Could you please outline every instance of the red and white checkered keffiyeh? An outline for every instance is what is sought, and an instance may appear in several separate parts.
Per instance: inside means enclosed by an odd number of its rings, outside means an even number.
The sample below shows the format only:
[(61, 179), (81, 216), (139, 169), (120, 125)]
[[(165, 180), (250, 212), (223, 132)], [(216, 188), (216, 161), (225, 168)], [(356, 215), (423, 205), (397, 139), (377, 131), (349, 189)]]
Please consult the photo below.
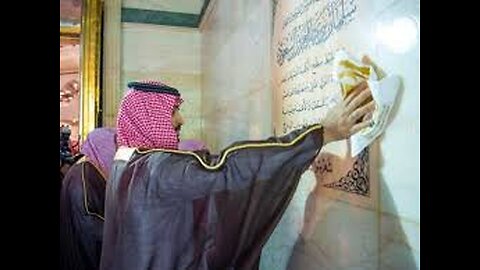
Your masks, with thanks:
[[(119, 146), (124, 146), (138, 148), (144, 148), (151, 149), (155, 148), (170, 149), (178, 149), (179, 138), (172, 124), (172, 115), (175, 108), (181, 105), (183, 100), (178, 96), (164, 93), (147, 92), (131, 89), (130, 88), (121, 101), (117, 122), (117, 137)], [(144, 81), (144, 83), (155, 85), (163, 85), (163, 83), (154, 81)]]

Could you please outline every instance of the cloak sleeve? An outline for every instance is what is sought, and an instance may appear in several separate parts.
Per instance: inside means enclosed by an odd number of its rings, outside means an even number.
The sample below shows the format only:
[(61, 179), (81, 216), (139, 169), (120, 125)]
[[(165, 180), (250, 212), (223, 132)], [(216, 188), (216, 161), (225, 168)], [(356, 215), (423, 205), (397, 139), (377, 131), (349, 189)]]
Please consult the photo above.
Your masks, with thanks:
[[(195, 157), (186, 162), (183, 156), (174, 154), (164, 160), (167, 164), (159, 161), (159, 167), (153, 170), (151, 176), (159, 181), (158, 195), (165, 200), (177, 200), (181, 198), (194, 203), (193, 220), (196, 260), (199, 269), (257, 269), (262, 249), (288, 205), (295, 191), (301, 176), (308, 168), (322, 146), (323, 129), (319, 124), (303, 129), (294, 131), (282, 137), (273, 137), (263, 141), (248, 141), (236, 143), (228, 147), (217, 157), (208, 157), (203, 159)], [(163, 160), (163, 155), (156, 157)], [(210, 164), (205, 160), (211, 160)]]
[[(170, 170), (165, 170), (162, 161), (165, 156), (151, 157), (158, 160), (159, 168), (153, 169), (153, 174), (164, 180), (160, 184), (160, 196), (181, 196), (187, 199), (193, 199), (217, 192), (228, 190), (232, 191), (248, 188), (255, 182), (270, 181), (282, 181), (283, 178), (300, 177), (309, 166), (319, 151), (322, 145), (322, 129), (320, 125), (315, 125), (304, 129), (296, 130), (282, 137), (274, 137), (261, 141), (249, 141), (237, 142), (223, 150), (218, 157), (208, 156), (199, 156), (193, 153), (189, 162), (182, 162), (184, 156), (173, 155), (169, 160), (173, 164), (169, 164)], [(152, 160), (153, 164), (158, 163)]]
[(227, 148), (218, 156), (173, 150), (136, 151), (130, 158), (116, 161), (107, 185), (104, 234), (101, 264), (101, 270), (139, 270), (156, 269), (201, 270), (234, 269), (257, 270), (263, 246), (279, 221), (294, 193), (301, 176), (316, 156), (322, 145), (323, 129), (319, 124), (298, 130), (281, 137), (273, 137), (263, 141), (248, 141), (236, 143)]

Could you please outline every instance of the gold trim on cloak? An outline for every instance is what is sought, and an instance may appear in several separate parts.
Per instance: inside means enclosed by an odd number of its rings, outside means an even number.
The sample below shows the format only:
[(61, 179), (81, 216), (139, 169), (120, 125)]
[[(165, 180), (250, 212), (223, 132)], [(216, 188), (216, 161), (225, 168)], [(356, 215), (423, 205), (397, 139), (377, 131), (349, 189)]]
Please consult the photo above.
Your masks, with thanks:
[(106, 178), (102, 171), (93, 163), (90, 161), (84, 156), (78, 162), (79, 164), (82, 163), (81, 177), (83, 186), (84, 202), (84, 207), (87, 214), (88, 215), (94, 216), (101, 219), (102, 221), (106, 221), (105, 220), (103, 216), (99, 214), (89, 210), (88, 203), (88, 197), (85, 178), (85, 164), (88, 163), (92, 165), (103, 179), (106, 182)]
[(228, 148), (223, 152), (219, 162), (215, 165), (208, 165), (199, 155), (194, 152), (190, 151), (177, 150), (165, 149), (157, 149), (143, 150), (135, 149), (136, 152), (140, 154), (144, 154), (156, 152), (160, 152), (180, 154), (190, 155), (195, 157), (205, 169), (210, 170), (216, 170), (222, 166), (225, 163), (228, 156), (235, 151), (251, 148), (277, 147), (289, 147), (295, 144), (299, 141), (303, 139), (306, 135), (313, 131), (322, 129), (322, 125), (316, 124), (305, 131), (299, 135), (290, 142), (286, 143), (248, 143), (231, 147), (232, 148)]

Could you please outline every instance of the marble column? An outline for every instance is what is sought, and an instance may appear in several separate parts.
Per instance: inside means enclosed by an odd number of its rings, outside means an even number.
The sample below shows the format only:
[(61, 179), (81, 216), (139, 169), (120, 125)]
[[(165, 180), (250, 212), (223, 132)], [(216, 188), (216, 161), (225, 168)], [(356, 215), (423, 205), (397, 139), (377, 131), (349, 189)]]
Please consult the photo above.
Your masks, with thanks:
[(116, 117), (118, 105), (123, 93), (121, 86), (122, 50), (121, 52), (122, 41), (121, 16), (122, 0), (109, 0), (104, 2), (104, 10), (103, 53), (103, 126), (116, 127)]

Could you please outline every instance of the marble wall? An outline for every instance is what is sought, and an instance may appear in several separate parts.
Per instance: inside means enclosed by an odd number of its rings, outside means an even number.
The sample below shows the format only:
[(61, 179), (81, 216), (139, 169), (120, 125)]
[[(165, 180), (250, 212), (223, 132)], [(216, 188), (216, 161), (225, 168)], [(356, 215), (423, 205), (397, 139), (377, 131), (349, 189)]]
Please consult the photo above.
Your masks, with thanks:
[[(277, 4), (276, 14), (286, 14), (285, 18), (291, 19), (289, 28), (281, 21), (278, 31), (292, 31), (287, 36), (294, 37), (305, 44), (283, 44), (299, 50), (301, 54), (291, 62), (278, 69), (274, 65), (273, 72), (274, 78), (281, 79), (283, 69), (303, 67), (302, 57), (312, 60), (326, 52), (342, 47), (359, 56), (366, 53), (388, 74), (401, 75), (402, 87), (397, 106), (393, 110), (392, 119), (384, 135), (376, 141), (370, 155), (370, 179), (371, 191), (368, 200), (361, 200), (356, 196), (321, 187), (322, 183), (309, 170), (303, 177), (295, 195), (284, 216), (264, 249), (261, 264), (261, 269), (299, 269), (300, 264), (288, 266), (294, 255), (304, 261), (317, 261), (313, 269), (390, 269), (407, 270), (420, 268), (420, 234), (419, 117), (419, 0), (336, 0), (332, 2), (347, 7), (353, 12), (340, 23), (341, 12), (330, 17), (321, 12), (330, 1), (311, 1), (287, 0), (273, 2)], [(309, 31), (298, 32), (310, 18), (314, 18), (311, 23), (316, 24), (316, 13), (326, 16), (318, 20), (337, 20), (331, 32), (323, 33), (326, 40), (312, 46), (309, 42)], [(337, 151), (346, 147), (337, 145), (325, 150), (344, 156), (346, 151)], [(279, 89), (280, 83), (274, 80), (274, 92), (283, 93), (283, 89)], [(296, 122), (302, 122), (307, 114), (300, 114), (295, 118), (290, 117)], [(311, 80), (311, 74), (304, 78), (299, 82)], [(295, 16), (295, 11), (304, 12), (303, 16)], [(292, 51), (285, 51), (286, 55), (294, 57)], [(277, 99), (280, 103), (273, 106), (282, 106), (282, 99)], [(314, 210), (305, 212), (308, 206)], [(299, 243), (306, 243), (298, 249)], [(321, 22), (318, 27), (324, 26)]]
[(209, 147), (214, 151), (218, 151), (235, 141), (240, 140), (265, 138), (271, 135), (273, 131), (272, 120), (272, 95), (270, 77), (270, 45), (271, 9), (270, 0), (227, 1), (212, 1), (200, 28), (202, 44), (202, 116), (204, 120), (204, 130)]
[(122, 89), (125, 90), (128, 82), (134, 80), (152, 79), (164, 81), (169, 85), (179, 89), (185, 101), (181, 108), (181, 112), (187, 122), (182, 129), (182, 139), (203, 139), (202, 134), (203, 121), (201, 115), (202, 90), (201, 79), (200, 51), (201, 41), (198, 29), (144, 24), (122, 23)]
[(185, 13), (194, 14), (198, 14), (200, 11), (205, 0), (123, 0), (122, 3), (123, 6), (129, 8), (133, 8), (147, 10), (159, 10), (173, 12)]
[(398, 0), (384, 1), (376, 0), (371, 3), (375, 20), (372, 24), (373, 36), (374, 41), (370, 47), (372, 55), (387, 72), (398, 74), (402, 77), (402, 86), (398, 105), (394, 110), (394, 116), (383, 137), (379, 140), (380, 148), (378, 170), (379, 181), (380, 245), (380, 256), (379, 261), (381, 269), (409, 269), (420, 268), (420, 82), (420, 0)]

